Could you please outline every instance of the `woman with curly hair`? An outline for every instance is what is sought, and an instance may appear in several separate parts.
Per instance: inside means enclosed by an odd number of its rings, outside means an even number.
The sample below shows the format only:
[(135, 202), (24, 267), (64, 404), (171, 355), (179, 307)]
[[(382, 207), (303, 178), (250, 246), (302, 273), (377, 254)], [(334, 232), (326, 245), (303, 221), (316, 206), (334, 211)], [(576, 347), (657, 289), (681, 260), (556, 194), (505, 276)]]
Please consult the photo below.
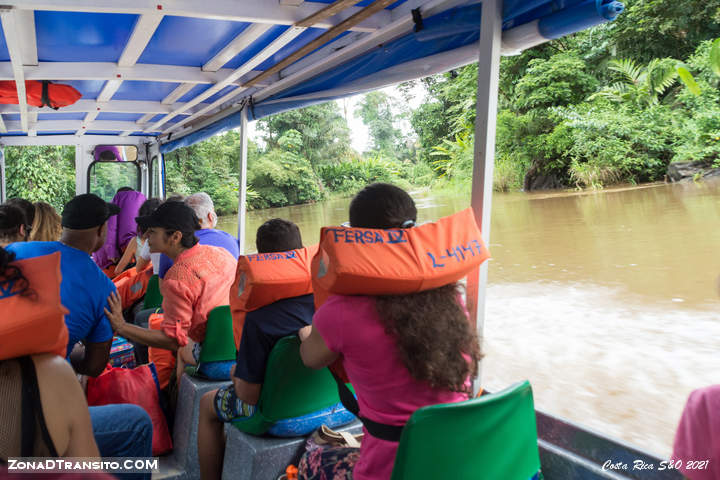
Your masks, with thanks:
[(61, 217), (51, 205), (45, 202), (34, 202), (34, 218), (29, 238), (29, 241), (59, 241), (62, 232)]
[[(478, 340), (462, 302), (458, 285), (453, 284), (414, 294), (373, 297), (333, 295), (315, 312), (312, 326), (306, 327), (299, 332), (302, 343), (300, 351), (304, 364), (312, 368), (323, 368), (342, 356), (345, 369), (356, 393), (361, 417), (386, 425), (403, 426), (416, 409), (429, 405), (467, 400), (471, 392), (471, 379), (477, 375), (477, 364), (481, 356)], [(364, 435), (360, 449), (345, 448), (316, 449), (305, 454), (300, 463), (300, 478), (382, 480), (391, 478), (398, 443), (374, 437), (363, 427)], [(408, 228), (414, 225), (417, 215), (415, 204), (405, 191), (392, 185), (376, 183), (366, 187), (351, 201), (349, 214), (351, 227), (385, 229)]]

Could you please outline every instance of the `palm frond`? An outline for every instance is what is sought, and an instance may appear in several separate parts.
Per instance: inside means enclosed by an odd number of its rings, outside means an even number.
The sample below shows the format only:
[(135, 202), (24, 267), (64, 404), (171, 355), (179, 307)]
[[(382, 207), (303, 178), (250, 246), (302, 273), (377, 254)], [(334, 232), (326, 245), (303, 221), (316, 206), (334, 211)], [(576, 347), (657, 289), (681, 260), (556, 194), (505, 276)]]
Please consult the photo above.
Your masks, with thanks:
[(608, 64), (608, 68), (613, 71), (620, 73), (627, 81), (633, 84), (637, 84), (641, 79), (643, 72), (643, 68), (639, 66), (631, 59), (620, 59), (616, 60), (610, 60)]

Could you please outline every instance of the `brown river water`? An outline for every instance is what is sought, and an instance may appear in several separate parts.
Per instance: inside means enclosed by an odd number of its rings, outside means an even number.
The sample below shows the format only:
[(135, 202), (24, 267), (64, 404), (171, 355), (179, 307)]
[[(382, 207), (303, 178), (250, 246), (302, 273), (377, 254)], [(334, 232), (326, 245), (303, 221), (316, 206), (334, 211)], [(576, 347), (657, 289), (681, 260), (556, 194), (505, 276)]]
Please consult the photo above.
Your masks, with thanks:
[[(483, 348), (482, 384), (493, 391), (525, 378), (533, 384), (536, 407), (629, 442), (665, 458), (670, 454), (674, 432), (686, 398), (693, 389), (720, 382), (720, 308), (716, 280), (720, 272), (720, 181), (682, 184), (658, 184), (584, 192), (556, 192), (495, 194), (493, 198), (488, 290)], [(300, 226), (305, 244), (317, 243), (321, 226), (347, 222), (348, 198), (315, 204), (248, 212), (246, 252), (254, 252), (254, 233), (260, 224), (271, 217), (289, 218)], [(434, 220), (469, 207), (469, 195), (412, 191), (419, 210), (419, 221)], [(218, 228), (237, 234), (237, 217), (223, 217)]]

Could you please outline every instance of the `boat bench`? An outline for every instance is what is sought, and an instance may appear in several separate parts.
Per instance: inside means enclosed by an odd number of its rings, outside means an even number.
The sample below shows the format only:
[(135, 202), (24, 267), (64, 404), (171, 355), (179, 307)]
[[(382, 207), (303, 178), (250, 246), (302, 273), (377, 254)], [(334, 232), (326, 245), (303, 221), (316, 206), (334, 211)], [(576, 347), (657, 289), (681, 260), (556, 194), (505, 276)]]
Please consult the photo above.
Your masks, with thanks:
[(217, 381), (205, 380), (185, 374), (181, 378), (174, 421), (173, 440), (173, 451), (168, 455), (161, 458), (161, 474), (152, 476), (156, 478), (194, 479), (200, 479), (197, 446), (197, 442), (199, 411), (199, 406), (202, 396), (207, 392), (227, 385), (230, 381)]
[[(289, 464), (297, 464), (304, 450), (306, 437), (283, 438), (249, 435), (228, 424), (225, 429), (227, 437), (222, 478), (239, 480), (250, 479), (263, 479), (276, 480)], [(160, 473), (154, 474), (153, 479), (195, 480), (200, 478), (197, 447), (199, 408), (201, 398), (207, 392), (227, 385), (230, 381), (212, 381), (202, 379), (185, 374), (181, 378), (176, 410), (173, 435), (173, 452), (160, 458)], [(337, 430), (348, 431), (354, 434), (361, 433), (361, 422), (355, 421)]]
[[(307, 437), (281, 438), (266, 436), (256, 436), (247, 434), (228, 424), (225, 429), (227, 437), (223, 467), (222, 479), (245, 480), (256, 479), (275, 480), (281, 475), (289, 464), (297, 465), (303, 453)], [(362, 425), (357, 419), (349, 424), (337, 429), (339, 431), (347, 431), (354, 435), (362, 432)]]

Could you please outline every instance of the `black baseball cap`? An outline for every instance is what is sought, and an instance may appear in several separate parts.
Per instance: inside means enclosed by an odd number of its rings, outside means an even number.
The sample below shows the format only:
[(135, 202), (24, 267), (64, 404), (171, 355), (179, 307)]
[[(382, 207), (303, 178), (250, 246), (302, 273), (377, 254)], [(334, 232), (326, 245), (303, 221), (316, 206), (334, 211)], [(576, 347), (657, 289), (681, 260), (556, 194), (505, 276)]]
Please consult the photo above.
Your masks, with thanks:
[(62, 227), (79, 230), (92, 228), (103, 225), (112, 215), (117, 215), (120, 211), (120, 207), (112, 203), (106, 202), (96, 195), (88, 193), (76, 196), (66, 204), (62, 213)]
[(190, 232), (200, 229), (199, 221), (193, 209), (182, 202), (172, 201), (166, 201), (155, 209), (150, 215), (136, 217), (135, 219), (139, 227), (144, 230), (154, 227), (161, 227), (167, 230), (173, 231)]

